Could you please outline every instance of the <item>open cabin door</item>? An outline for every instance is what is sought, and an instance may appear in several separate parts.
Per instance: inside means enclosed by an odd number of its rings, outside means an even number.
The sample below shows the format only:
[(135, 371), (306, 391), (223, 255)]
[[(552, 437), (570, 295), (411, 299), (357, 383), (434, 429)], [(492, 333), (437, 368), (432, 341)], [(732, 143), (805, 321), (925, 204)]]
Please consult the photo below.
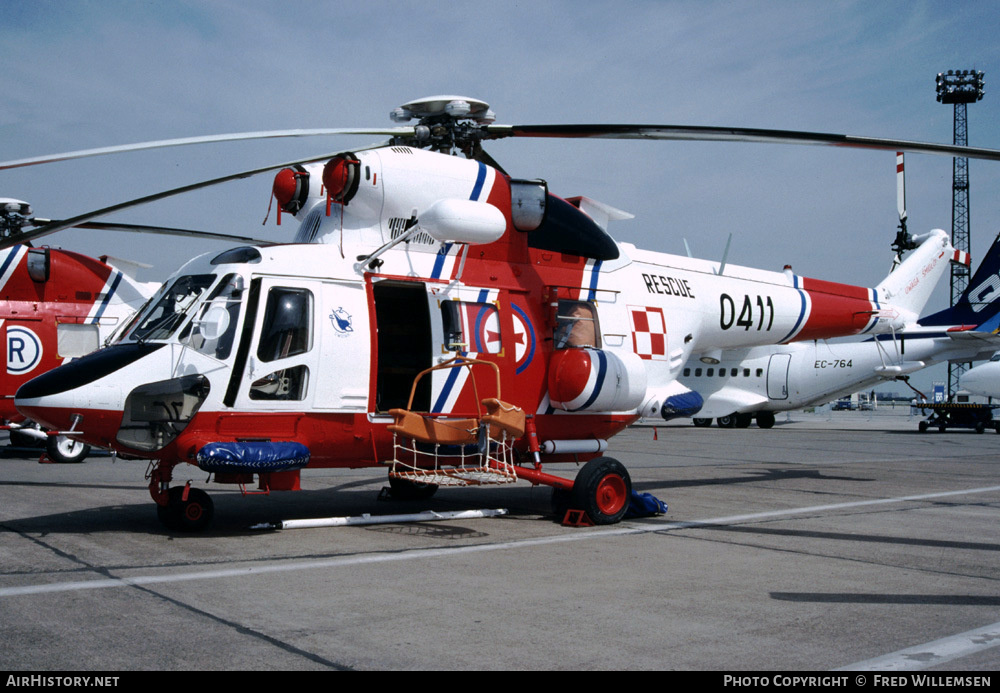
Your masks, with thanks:
[(479, 373), (470, 381), (470, 369), (462, 368), (437, 370), (419, 380), (411, 407), (408, 403), (414, 381), (421, 372), (459, 356), (496, 362), (503, 376), (512, 376), (514, 351), (510, 312), (501, 291), (478, 287), (445, 287), (415, 281), (383, 280), (372, 283), (377, 329), (377, 356), (375, 363), (376, 412), (384, 413), (394, 408), (406, 408), (420, 412), (470, 412), (476, 410), (482, 398), (497, 396), (495, 378), (483, 378)]
[[(410, 282), (385, 280), (373, 283), (372, 288), (376, 317), (377, 340), (375, 412), (386, 412), (393, 408), (406, 408), (415, 377), (422, 371), (432, 366), (431, 329), (427, 289), (423, 282)], [(416, 411), (429, 411), (431, 402), (431, 380), (425, 377), (419, 384), (412, 407)]]

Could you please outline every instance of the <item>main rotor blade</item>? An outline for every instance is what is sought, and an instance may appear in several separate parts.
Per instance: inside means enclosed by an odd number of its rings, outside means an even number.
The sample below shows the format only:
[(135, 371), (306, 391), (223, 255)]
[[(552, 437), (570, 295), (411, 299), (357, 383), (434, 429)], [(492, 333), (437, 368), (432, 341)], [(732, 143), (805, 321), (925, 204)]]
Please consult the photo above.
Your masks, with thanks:
[[(157, 235), (169, 235), (191, 237), (212, 240), (218, 240), (252, 244), (253, 245), (266, 245), (275, 244), (276, 241), (251, 237), (189, 229), (123, 223), (97, 222), (85, 222), (76, 225), (74, 228), (146, 233)], [(63, 223), (59, 220), (50, 220), (37, 218), (32, 220), (36, 225), (40, 226), (52, 223)]]
[(196, 183), (138, 198), (63, 220), (53, 221), (38, 228), (9, 236), (0, 240), (0, 249), (5, 249), (21, 243), (92, 221), (97, 218), (133, 207), (223, 183), (250, 177), (261, 173), (292, 166), (331, 158), (343, 152), (335, 152), (319, 156), (313, 156), (293, 161), (248, 170)]
[(911, 152), (1000, 161), (1000, 150), (879, 138), (798, 131), (704, 126), (605, 124), (580, 124), (574, 125), (491, 125), (484, 128), (491, 138), (518, 137), (673, 140), (773, 143), (800, 144)]
[(391, 128), (365, 128), (301, 129), (234, 133), (153, 141), (76, 151), (30, 158), (0, 162), (0, 170), (16, 168), (74, 159), (151, 149), (242, 140), (320, 136), (349, 135), (370, 135), (413, 136), (414, 127), (403, 126)]

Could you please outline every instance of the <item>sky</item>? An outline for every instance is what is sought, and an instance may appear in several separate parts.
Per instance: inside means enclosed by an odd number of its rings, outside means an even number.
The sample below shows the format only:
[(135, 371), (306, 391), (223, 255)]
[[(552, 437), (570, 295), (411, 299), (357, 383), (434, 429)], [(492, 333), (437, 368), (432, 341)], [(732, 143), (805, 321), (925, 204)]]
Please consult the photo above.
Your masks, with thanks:
[[(1000, 149), (1000, 97), (990, 87), (1000, 76), (1000, 6), (995, 2), (712, 2), (547, 0), (440, 3), (396, 1), (275, 3), (252, 0), (153, 1), (7, 0), (0, 30), (0, 161), (147, 140), (270, 129), (391, 126), (390, 109), (433, 94), (461, 94), (488, 101), (501, 124), (654, 123), (788, 129), (951, 143), (954, 109), (935, 101), (935, 75), (950, 68), (985, 71), (986, 97), (968, 108), (969, 144)], [(515, 178), (543, 178), (559, 196), (585, 195), (637, 215), (610, 227), (614, 237), (647, 249), (683, 254), (686, 239), (694, 255), (719, 260), (732, 233), (728, 263), (779, 270), (788, 263), (802, 276), (874, 286), (888, 273), (897, 222), (894, 153), (793, 145), (553, 140), (531, 139), (495, 141), (487, 149)], [(143, 195), (253, 167), (375, 143), (378, 137), (228, 143), (124, 154), (0, 172), (0, 196), (27, 200), (39, 217), (64, 218)], [(296, 225), (275, 226), (273, 209), (266, 223), (272, 176), (264, 175), (122, 212), (107, 220), (193, 228), (286, 241)], [(44, 242), (97, 256), (107, 254), (152, 265), (139, 278), (160, 281), (192, 256), (226, 247), (223, 243), (72, 229), (49, 237)], [(906, 159), (909, 231), (951, 230), (952, 159), (915, 153)], [(974, 266), (1000, 231), (1000, 163), (972, 160), (970, 164), (970, 225)], [(939, 310), (949, 302), (945, 279), (927, 310)], [(943, 369), (922, 376), (944, 379)]]

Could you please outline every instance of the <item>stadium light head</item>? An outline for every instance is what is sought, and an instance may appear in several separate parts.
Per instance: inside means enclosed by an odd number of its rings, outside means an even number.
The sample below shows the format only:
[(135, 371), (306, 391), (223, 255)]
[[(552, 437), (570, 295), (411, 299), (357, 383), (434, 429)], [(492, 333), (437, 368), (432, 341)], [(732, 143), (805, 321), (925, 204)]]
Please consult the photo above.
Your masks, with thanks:
[(982, 99), (983, 95), (984, 73), (980, 71), (970, 70), (949, 70), (947, 74), (939, 73), (936, 77), (937, 101), (946, 104), (973, 103)]

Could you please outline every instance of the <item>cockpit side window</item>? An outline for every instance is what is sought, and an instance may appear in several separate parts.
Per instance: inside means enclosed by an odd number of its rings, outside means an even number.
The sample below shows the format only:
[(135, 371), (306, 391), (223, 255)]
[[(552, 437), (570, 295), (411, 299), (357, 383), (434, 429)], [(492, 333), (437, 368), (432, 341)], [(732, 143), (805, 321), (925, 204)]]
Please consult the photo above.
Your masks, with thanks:
[(269, 362), (308, 352), (311, 348), (311, 335), (310, 331), (312, 308), (312, 293), (306, 290), (280, 287), (276, 287), (269, 290), (257, 355), (262, 362)]
[(221, 360), (227, 359), (230, 355), (236, 334), (243, 294), (243, 278), (236, 274), (227, 274), (202, 304), (197, 318), (188, 323), (180, 336), (180, 341), (202, 352)]
[(554, 333), (554, 348), (559, 349), (577, 347), (601, 347), (600, 331), (597, 319), (597, 313), (593, 303), (585, 301), (559, 300), (558, 304), (556, 325)]

